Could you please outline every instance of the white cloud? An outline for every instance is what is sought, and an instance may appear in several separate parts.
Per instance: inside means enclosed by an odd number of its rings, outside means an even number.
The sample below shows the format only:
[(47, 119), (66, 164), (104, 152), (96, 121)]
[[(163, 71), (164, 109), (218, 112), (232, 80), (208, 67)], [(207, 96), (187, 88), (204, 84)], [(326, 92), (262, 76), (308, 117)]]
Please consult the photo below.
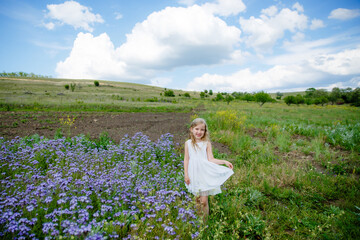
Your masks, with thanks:
[(56, 70), (59, 77), (80, 78), (119, 79), (148, 79), (154, 76), (155, 71), (168, 70), (177, 67), (191, 65), (204, 65), (215, 64), (240, 57), (240, 53), (234, 54), (233, 46), (239, 42), (241, 32), (238, 28), (227, 25), (224, 21), (208, 12), (198, 5), (186, 8), (168, 7), (161, 11), (150, 14), (146, 20), (135, 25), (131, 33), (127, 35), (127, 39), (125, 43), (116, 49), (106, 33), (96, 37), (91, 34), (80, 33), (77, 37), (69, 57), (64, 61), (58, 63)]
[(195, 5), (193, 4), (197, 1), (195, 0), (180, 0), (178, 1), (179, 3), (180, 4), (188, 6)]
[(360, 77), (355, 77), (351, 79), (350, 82), (351, 86), (355, 88), (360, 87)]
[(313, 59), (309, 60), (310, 65), (315, 69), (320, 70), (324, 72), (336, 75), (345, 75), (360, 74), (360, 46), (355, 49), (351, 49), (342, 51), (338, 53), (332, 54), (324, 54), (317, 56)]
[(248, 92), (264, 90), (266, 91), (278, 88), (292, 88), (306, 84), (313, 83), (320, 79), (321, 75), (314, 71), (310, 71), (302, 66), (296, 65), (277, 65), (265, 71), (250, 72), (252, 71), (247, 68), (230, 75), (205, 74), (200, 77), (198, 77), (188, 84), (188, 89), (193, 90), (212, 89), (216, 91), (227, 91), (231, 92), (236, 91), (246, 91)]
[(349, 9), (340, 8), (333, 10), (330, 14), (328, 18), (330, 19), (347, 20), (358, 17), (360, 16), (360, 9)]
[(92, 25), (95, 23), (103, 23), (104, 21), (100, 15), (91, 13), (91, 8), (82, 5), (75, 1), (67, 1), (61, 4), (50, 4), (46, 6), (49, 11), (46, 16), (51, 19), (57, 20), (59, 25), (66, 24), (71, 25), (76, 29), (81, 28), (92, 33), (93, 29), (90, 25)]
[(42, 48), (50, 49), (55, 50), (61, 51), (64, 50), (71, 50), (71, 46), (66, 46), (59, 44), (61, 43), (56, 42), (40, 41), (33, 41), (33, 44)]
[(161, 11), (152, 13), (146, 20), (141, 23), (136, 24), (131, 33), (127, 35), (127, 41), (117, 51), (118, 56), (124, 61), (131, 65), (138, 65), (145, 68), (166, 69), (187, 65), (212, 64), (218, 63), (225, 59), (230, 58), (234, 46), (240, 39), (240, 30), (235, 27), (227, 25), (224, 21), (219, 18), (215, 17), (200, 6), (195, 5), (187, 8), (180, 8), (168, 7)]
[[(267, 70), (254, 72), (247, 68), (241, 70), (229, 75), (209, 74), (205, 74), (196, 78), (188, 85), (188, 89), (194, 90), (211, 89), (218, 91), (246, 91), (250, 92), (263, 90), (268, 91), (277, 91), (280, 89), (299, 89), (317, 86), (328, 87), (358, 87), (360, 83), (360, 67), (360, 46), (352, 49), (343, 50), (333, 53), (335, 49), (328, 46), (337, 41), (335, 37), (328, 39), (323, 39), (312, 42), (298, 42), (288, 43), (285, 49), (293, 51), (289, 53), (264, 60), (263, 63), (267, 63), (272, 66)], [(339, 81), (332, 84), (331, 86), (330, 82), (335, 80)], [(349, 75), (353, 78), (349, 82)]]
[(276, 6), (271, 6), (268, 8), (264, 9), (263, 8), (261, 12), (263, 16), (264, 15), (270, 17), (274, 17), (278, 12), (278, 10)]
[(123, 17), (123, 15), (121, 13), (115, 12), (115, 19), (118, 20), (122, 19)]
[(166, 86), (172, 82), (172, 79), (170, 78), (160, 77), (155, 78), (151, 79), (151, 84), (149, 85), (161, 87), (165, 87)]
[(329, 91), (330, 91), (335, 87), (337, 87), (343, 89), (348, 88), (352, 88), (354, 89), (360, 87), (360, 77), (355, 77), (347, 81), (333, 83), (327, 86), (323, 87), (325, 89)]
[(56, 70), (58, 77), (63, 78), (92, 79), (113, 79), (117, 76), (126, 76), (126, 64), (118, 60), (115, 54), (114, 46), (107, 34), (102, 34), (97, 37), (93, 37), (93, 35), (89, 33), (79, 33), (75, 41), (69, 57), (64, 61), (59, 62), (57, 65)]
[(248, 46), (253, 47), (256, 51), (261, 52), (265, 51), (269, 52), (278, 40), (283, 37), (285, 31), (289, 31), (295, 33), (299, 30), (303, 30), (307, 28), (307, 24), (308, 18), (304, 14), (285, 8), (277, 13), (277, 9), (273, 6), (263, 10), (260, 18), (250, 17), (249, 19), (245, 19), (241, 17), (239, 22), (243, 31), (247, 36), (245, 37), (245, 41)]
[(55, 28), (55, 24), (52, 22), (48, 22), (50, 23), (44, 23), (43, 26), (49, 30), (53, 30)]
[(293, 41), (285, 41), (283, 45), (283, 50), (285, 50), (284, 54), (279, 54), (268, 57), (262, 62), (269, 65), (277, 65), (298, 64), (302, 64), (307, 63), (309, 59), (313, 59), (317, 56), (334, 52), (337, 48), (332, 47), (333, 44), (337, 45), (341, 48), (338, 43), (342, 39), (339, 37), (335, 37), (323, 39), (320, 39), (312, 41), (303, 41), (302, 38), (304, 37), (303, 33), (299, 33), (293, 36)]
[(246, 7), (242, 0), (216, 0), (215, 3), (206, 3), (202, 5), (203, 8), (209, 11), (214, 14), (215, 14), (222, 16), (238, 15), (239, 13), (245, 11)]
[(305, 38), (305, 34), (301, 32), (298, 32), (292, 36), (292, 40), (295, 42), (299, 42), (303, 40)]
[(313, 19), (311, 22), (310, 29), (313, 30), (320, 28), (326, 27), (325, 26), (322, 20), (317, 19)]
[(291, 7), (294, 9), (298, 11), (299, 12), (304, 12), (304, 9), (302, 5), (297, 2)]

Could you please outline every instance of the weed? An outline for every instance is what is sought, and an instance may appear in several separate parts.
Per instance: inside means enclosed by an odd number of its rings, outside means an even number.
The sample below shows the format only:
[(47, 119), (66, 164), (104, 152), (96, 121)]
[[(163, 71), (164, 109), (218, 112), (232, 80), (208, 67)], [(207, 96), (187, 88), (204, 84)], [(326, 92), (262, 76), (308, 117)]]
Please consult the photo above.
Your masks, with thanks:
[(74, 92), (76, 87), (76, 83), (71, 83), (70, 86), (72, 92)]
[(255, 189), (249, 188), (247, 192), (248, 196), (246, 200), (246, 201), (245, 205), (254, 207), (259, 205), (263, 200), (264, 199), (264, 195), (259, 191)]
[(71, 129), (74, 123), (76, 118), (75, 117), (71, 118), (70, 118), (68, 114), (67, 118), (64, 119), (62, 118), (59, 119), (60, 123), (63, 127), (67, 129), (67, 136), (70, 137), (71, 135)]

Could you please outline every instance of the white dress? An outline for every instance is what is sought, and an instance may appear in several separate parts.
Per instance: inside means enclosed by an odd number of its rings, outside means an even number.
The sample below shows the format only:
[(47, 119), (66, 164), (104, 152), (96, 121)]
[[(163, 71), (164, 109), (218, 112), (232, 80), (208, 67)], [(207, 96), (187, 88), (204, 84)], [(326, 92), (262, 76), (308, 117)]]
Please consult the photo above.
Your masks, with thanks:
[(188, 175), (190, 179), (190, 185), (185, 184), (189, 192), (197, 196), (203, 196), (214, 195), (222, 192), (221, 191), (220, 186), (234, 173), (233, 170), (227, 167), (216, 164), (212, 162), (208, 161), (207, 150), (207, 141), (198, 142), (195, 150), (192, 144), (190, 139), (184, 144), (187, 144), (189, 155)]

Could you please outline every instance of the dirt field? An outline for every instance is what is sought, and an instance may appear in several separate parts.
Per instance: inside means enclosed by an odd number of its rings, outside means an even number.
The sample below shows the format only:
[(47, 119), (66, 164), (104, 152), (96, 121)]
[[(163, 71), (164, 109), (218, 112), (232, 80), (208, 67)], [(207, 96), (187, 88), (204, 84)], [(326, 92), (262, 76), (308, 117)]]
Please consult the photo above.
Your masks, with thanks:
[[(57, 129), (62, 128), (64, 134), (67, 134), (66, 125), (65, 126), (60, 123), (61, 118), (65, 120), (69, 116), (71, 120), (75, 118), (74, 123), (71, 127), (71, 136), (82, 134), (88, 135), (92, 138), (97, 138), (103, 132), (107, 132), (112, 139), (117, 143), (127, 133), (130, 137), (139, 131), (150, 137), (151, 140), (156, 141), (162, 134), (169, 133), (174, 134), (174, 142), (182, 146), (188, 135), (188, 130), (187, 125), (190, 120), (191, 113), (74, 113), (52, 112), (0, 112), (0, 136), (10, 139), (19, 136), (21, 137), (36, 134), (49, 138), (53, 138)], [(225, 145), (213, 142), (214, 148), (218, 149), (220, 153), (231, 153)]]

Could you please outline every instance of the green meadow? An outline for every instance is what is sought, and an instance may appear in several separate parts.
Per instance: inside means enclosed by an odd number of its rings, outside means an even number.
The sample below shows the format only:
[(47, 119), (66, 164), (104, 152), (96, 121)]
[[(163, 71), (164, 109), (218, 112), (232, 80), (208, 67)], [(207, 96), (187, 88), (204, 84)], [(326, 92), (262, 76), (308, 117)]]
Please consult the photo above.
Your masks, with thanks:
[[(192, 118), (203, 117), (208, 121), (211, 140), (225, 144), (230, 149), (231, 154), (220, 153), (215, 149), (215, 157), (230, 160), (234, 165), (234, 174), (225, 184), (223, 193), (210, 198), (210, 215), (208, 221), (200, 225), (198, 239), (358, 239), (360, 234), (360, 108), (344, 105), (293, 105), (289, 106), (281, 101), (265, 103), (261, 108), (258, 103), (235, 100), (229, 103), (212, 101), (213, 95), (201, 99), (198, 92), (188, 92), (191, 97), (184, 97), (185, 91), (174, 90), (174, 97), (165, 96), (166, 89), (145, 85), (105, 81), (99, 81), (100, 86), (96, 87), (93, 80), (42, 79), (28, 79), (18, 80), (3, 78), (0, 82), (0, 111), (76, 111), (123, 112), (194, 112)], [(76, 84), (74, 91), (65, 89), (65, 84)], [(176, 154), (182, 159), (182, 148), (176, 150)]]
[[(99, 87), (95, 87), (94, 81), (87, 80), (45, 79), (22, 79), (0, 78), (0, 108), (7, 110), (12, 110), (71, 111), (98, 111), (133, 112), (165, 112), (188, 111), (191, 109), (187, 107), (188, 99), (181, 95), (185, 92), (174, 90), (175, 97), (165, 97), (163, 88), (139, 84), (104, 81), (100, 81)], [(194, 97), (199, 94), (189, 91), (189, 95)], [(74, 90), (70, 89), (72, 84), (75, 85)], [(66, 84), (70, 87), (68, 89), (64, 88)]]

